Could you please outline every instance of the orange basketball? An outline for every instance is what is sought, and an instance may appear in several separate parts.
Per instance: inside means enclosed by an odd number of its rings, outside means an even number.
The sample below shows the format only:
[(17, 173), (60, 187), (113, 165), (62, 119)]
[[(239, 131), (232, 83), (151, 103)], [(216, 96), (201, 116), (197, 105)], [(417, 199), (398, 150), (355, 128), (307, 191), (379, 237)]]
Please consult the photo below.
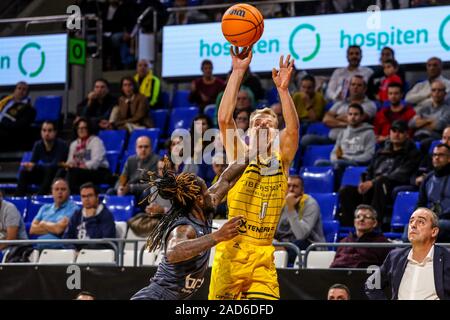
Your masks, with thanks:
[(239, 47), (244, 47), (249, 46), (257, 42), (263, 34), (264, 26), (264, 18), (258, 9), (248, 4), (240, 3), (242, 4), (237, 4), (227, 9), (222, 18), (222, 32), (226, 39), (232, 44)]

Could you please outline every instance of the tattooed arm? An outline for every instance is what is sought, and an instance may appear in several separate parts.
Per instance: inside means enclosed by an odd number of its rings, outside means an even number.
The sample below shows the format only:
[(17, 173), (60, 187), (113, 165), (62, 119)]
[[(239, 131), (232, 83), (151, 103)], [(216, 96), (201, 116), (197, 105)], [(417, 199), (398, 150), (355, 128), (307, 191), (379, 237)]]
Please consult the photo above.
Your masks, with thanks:
[(234, 185), (239, 178), (245, 170), (248, 164), (239, 164), (235, 161), (231, 162), (221, 175), (216, 183), (209, 188), (208, 190), (212, 198), (214, 206), (219, 205), (221, 201), (228, 192)]
[(223, 241), (226, 241), (231, 239), (238, 235), (238, 228), (242, 216), (237, 216), (226, 222), (220, 229), (213, 233), (202, 236), (198, 238), (196, 237), (196, 233), (193, 227), (188, 225), (182, 225), (174, 228), (168, 237), (166, 256), (169, 263), (179, 263), (190, 259), (198, 255)]

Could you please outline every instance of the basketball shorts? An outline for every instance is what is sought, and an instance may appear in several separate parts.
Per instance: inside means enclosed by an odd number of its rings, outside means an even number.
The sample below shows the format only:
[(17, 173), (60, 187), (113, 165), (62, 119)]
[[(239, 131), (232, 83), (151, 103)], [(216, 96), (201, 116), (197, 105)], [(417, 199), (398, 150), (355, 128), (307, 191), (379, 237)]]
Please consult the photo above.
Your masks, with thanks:
[(279, 299), (279, 288), (273, 254), (274, 250), (274, 246), (259, 246), (243, 242), (238, 242), (231, 240), (218, 244), (216, 247), (208, 298), (211, 300), (245, 300), (256, 299), (275, 300)]

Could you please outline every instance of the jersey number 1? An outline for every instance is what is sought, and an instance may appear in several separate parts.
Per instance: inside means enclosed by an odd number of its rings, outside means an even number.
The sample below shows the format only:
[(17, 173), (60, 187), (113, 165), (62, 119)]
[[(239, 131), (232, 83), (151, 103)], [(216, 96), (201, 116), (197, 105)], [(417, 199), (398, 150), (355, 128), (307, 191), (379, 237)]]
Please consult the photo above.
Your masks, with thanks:
[(268, 207), (268, 202), (264, 202), (263, 201), (262, 206), (259, 216), (259, 219), (262, 220), (263, 220), (266, 215)]

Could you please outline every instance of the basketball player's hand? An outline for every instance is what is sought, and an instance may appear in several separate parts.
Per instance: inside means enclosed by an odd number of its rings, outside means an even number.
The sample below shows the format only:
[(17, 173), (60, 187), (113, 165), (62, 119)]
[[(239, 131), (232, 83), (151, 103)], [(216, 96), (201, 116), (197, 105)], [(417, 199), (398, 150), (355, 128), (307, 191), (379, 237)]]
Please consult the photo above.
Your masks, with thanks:
[(230, 240), (237, 236), (239, 234), (238, 229), (241, 223), (243, 216), (236, 216), (229, 220), (217, 231), (212, 234), (213, 237), (217, 244), (218, 243), (224, 241)]
[(231, 46), (230, 51), (230, 52), (232, 59), (232, 69), (237, 71), (241, 71), (245, 72), (248, 68), (252, 59), (252, 46), (248, 47), (244, 47), (241, 51), (240, 48), (235, 46)]
[(272, 69), (272, 77), (275, 84), (278, 89), (288, 89), (292, 73), (293, 73), (294, 61), (295, 60), (291, 60), (291, 56), (289, 55), (288, 55), (285, 60), (283, 55), (280, 56), (279, 67), (279, 71), (275, 68)]

